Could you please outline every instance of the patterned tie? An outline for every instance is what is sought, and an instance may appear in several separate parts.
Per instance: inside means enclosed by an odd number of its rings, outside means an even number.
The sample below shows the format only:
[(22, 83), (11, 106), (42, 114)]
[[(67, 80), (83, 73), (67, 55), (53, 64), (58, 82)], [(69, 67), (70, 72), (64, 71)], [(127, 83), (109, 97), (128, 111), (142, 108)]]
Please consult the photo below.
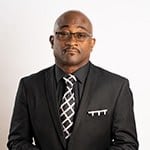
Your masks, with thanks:
[(73, 90), (73, 86), (76, 81), (77, 81), (74, 75), (70, 74), (69, 73), (68, 77), (63, 77), (63, 78), (65, 81), (66, 86), (66, 90), (63, 96), (62, 100), (62, 104), (60, 106), (60, 117), (63, 129), (64, 135), (65, 135), (65, 139), (68, 139), (70, 137), (72, 129), (73, 124), (73, 120), (75, 112), (74, 108), (75, 106), (75, 98)]

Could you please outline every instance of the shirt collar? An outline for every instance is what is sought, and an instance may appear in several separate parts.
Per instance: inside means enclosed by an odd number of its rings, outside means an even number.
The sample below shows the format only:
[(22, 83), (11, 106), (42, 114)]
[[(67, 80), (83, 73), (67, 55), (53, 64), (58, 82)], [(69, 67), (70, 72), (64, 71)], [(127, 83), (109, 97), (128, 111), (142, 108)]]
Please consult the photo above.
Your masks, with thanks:
[(55, 67), (55, 74), (57, 83), (66, 75), (56, 64)]
[(86, 79), (89, 68), (89, 63), (88, 63), (73, 73), (81, 83), (84, 83), (85, 79)]
[[(85, 79), (86, 79), (90, 64), (89, 61), (88, 63), (73, 73), (71, 74), (74, 74), (79, 82), (84, 83)], [(60, 80), (65, 76), (67, 75), (62, 71), (64, 70), (61, 70), (56, 64), (55, 67), (55, 72), (57, 84), (59, 81)]]

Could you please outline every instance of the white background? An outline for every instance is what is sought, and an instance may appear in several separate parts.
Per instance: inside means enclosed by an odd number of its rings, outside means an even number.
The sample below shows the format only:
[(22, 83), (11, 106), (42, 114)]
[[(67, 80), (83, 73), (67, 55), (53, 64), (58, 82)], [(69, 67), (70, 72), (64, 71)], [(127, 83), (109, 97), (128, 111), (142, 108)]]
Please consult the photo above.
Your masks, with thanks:
[(53, 25), (57, 17), (63, 12), (69, 9), (77, 9), (83, 11), (92, 21), (94, 28), (94, 35), (97, 40), (96, 45), (91, 56), (91, 61), (95, 64), (108, 70), (126, 77), (129, 79), (134, 98), (134, 107), (138, 133), (138, 137), (140, 144), (140, 150), (149, 150), (150, 128), (150, 94), (150, 56), (149, 52), (150, 50), (150, 0), (102, 0), (98, 1), (90, 0), (32, 0), (0, 0), (0, 149), (3, 150), (7, 149), (6, 145), (10, 121), (13, 109), (16, 92), (20, 78), (38, 71), (51, 65), (54, 63), (53, 52), (50, 47), (48, 39), (53, 30)]

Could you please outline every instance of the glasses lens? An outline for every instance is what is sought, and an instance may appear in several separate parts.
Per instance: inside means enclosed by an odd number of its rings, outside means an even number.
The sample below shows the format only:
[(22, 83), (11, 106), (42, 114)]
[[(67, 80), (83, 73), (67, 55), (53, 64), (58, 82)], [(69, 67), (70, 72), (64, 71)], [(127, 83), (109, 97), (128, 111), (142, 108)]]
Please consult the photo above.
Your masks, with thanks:
[(74, 33), (75, 38), (79, 41), (84, 41), (90, 37), (87, 33), (81, 32), (78, 32)]
[(68, 32), (56, 32), (56, 35), (57, 39), (61, 40), (65, 40), (68, 39), (70, 33)]

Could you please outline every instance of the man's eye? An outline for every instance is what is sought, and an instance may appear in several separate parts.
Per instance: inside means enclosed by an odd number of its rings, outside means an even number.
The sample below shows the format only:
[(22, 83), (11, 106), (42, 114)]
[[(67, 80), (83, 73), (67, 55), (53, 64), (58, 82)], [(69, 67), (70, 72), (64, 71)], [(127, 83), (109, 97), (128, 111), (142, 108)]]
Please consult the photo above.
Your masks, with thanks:
[(77, 37), (80, 38), (86, 38), (87, 36), (87, 34), (83, 33), (77, 33)]
[(60, 34), (63, 36), (68, 36), (68, 33), (66, 32), (61, 32)]

